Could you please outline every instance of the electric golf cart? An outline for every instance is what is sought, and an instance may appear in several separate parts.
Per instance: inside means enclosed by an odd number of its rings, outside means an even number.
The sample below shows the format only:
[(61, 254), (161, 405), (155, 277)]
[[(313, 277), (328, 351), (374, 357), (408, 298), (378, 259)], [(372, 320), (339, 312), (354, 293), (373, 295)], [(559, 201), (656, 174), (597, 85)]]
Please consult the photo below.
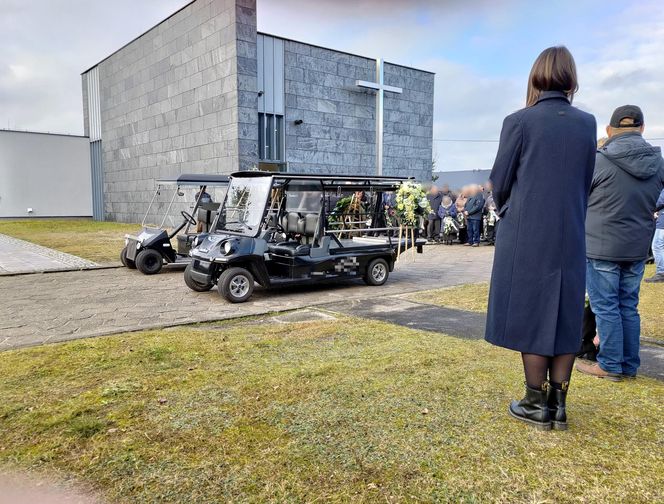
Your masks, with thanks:
[[(147, 275), (159, 273), (165, 263), (181, 264), (185, 265), (191, 260), (189, 253), (194, 239), (200, 233), (209, 231), (229, 181), (228, 176), (220, 175), (184, 174), (172, 179), (162, 179), (157, 181), (157, 188), (142, 222), (143, 230), (137, 236), (125, 235), (125, 246), (121, 252), (120, 257), (122, 264), (131, 269), (137, 269)], [(160, 225), (156, 226), (148, 224), (153, 209), (159, 210), (165, 206)], [(183, 220), (176, 224), (173, 218), (173, 214), (180, 216)], [(170, 241), (176, 238), (176, 248)], [(166, 226), (168, 219), (171, 225)]]
[(396, 191), (405, 179), (388, 177), (334, 176), (303, 175), (249, 171), (233, 174), (224, 202), (210, 232), (201, 234), (195, 239), (191, 253), (192, 260), (185, 270), (184, 281), (190, 289), (201, 292), (209, 290), (216, 285), (221, 296), (234, 303), (244, 302), (251, 297), (256, 282), (266, 289), (334, 280), (362, 278), (367, 284), (377, 286), (386, 282), (397, 258), (397, 249), (404, 250), (415, 246), (420, 253), (425, 240), (414, 237), (396, 239), (398, 227), (372, 227), (378, 209), (383, 209), (383, 193)]

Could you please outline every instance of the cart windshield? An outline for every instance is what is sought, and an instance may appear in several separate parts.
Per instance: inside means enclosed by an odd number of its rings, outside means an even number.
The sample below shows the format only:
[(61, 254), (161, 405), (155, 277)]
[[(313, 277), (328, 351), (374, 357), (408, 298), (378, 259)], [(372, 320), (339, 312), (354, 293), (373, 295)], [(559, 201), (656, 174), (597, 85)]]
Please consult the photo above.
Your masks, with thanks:
[(224, 204), (219, 214), (216, 229), (234, 232), (253, 237), (257, 232), (261, 223), (272, 184), (272, 177), (244, 177), (232, 178), (229, 186)]
[[(219, 207), (225, 196), (226, 186), (216, 183), (208, 185), (190, 184), (178, 184), (177, 181), (159, 180), (157, 189), (148, 205), (142, 222), (143, 226), (168, 229), (173, 229), (182, 224), (184, 217), (181, 212), (186, 212), (203, 225), (203, 229), (207, 230), (212, 223)], [(184, 229), (185, 235), (192, 225)]]

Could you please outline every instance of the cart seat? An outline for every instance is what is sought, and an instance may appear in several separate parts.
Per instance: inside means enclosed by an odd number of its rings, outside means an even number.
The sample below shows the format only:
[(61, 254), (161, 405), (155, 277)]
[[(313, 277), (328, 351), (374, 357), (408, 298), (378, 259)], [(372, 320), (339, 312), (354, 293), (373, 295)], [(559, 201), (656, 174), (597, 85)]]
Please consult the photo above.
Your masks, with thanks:
[(203, 209), (199, 207), (197, 214), (197, 222), (203, 224), (202, 228), (203, 232), (209, 232), (211, 225), (215, 218), (217, 212), (215, 211)]
[(305, 241), (310, 241), (310, 239), (314, 237), (318, 226), (318, 215), (309, 213), (307, 214), (301, 214), (297, 212), (287, 212), (282, 218), (282, 228), (288, 233), (304, 236)]
[(181, 255), (188, 255), (188, 254), (192, 247), (193, 242), (197, 235), (195, 234), (181, 234), (176, 236), (177, 242), (177, 253)]
[(279, 255), (288, 256), (302, 256), (310, 254), (311, 246), (310, 244), (301, 244), (295, 241), (291, 241), (287, 242), (282, 242), (275, 244), (269, 244), (268, 247), (269, 252)]

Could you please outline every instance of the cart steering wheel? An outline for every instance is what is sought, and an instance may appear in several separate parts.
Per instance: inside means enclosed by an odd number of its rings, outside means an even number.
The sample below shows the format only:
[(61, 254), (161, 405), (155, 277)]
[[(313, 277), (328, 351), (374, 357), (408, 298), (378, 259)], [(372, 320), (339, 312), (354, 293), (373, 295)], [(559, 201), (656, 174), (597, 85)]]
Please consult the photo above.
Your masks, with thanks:
[(184, 221), (192, 225), (196, 225), (197, 223), (193, 216), (187, 212), (183, 210), (181, 213), (182, 217), (186, 220)]

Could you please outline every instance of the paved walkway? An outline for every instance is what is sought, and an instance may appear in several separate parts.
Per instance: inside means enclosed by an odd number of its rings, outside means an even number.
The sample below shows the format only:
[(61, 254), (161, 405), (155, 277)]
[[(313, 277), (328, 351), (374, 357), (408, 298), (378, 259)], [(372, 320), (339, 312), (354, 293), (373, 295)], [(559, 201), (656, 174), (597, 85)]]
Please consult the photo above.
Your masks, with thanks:
[(387, 296), (489, 279), (493, 252), (491, 247), (475, 248), (439, 245), (424, 247), (424, 254), (417, 254), (413, 263), (409, 257), (402, 259), (386, 284), (379, 288), (365, 286), (362, 281), (274, 291), (257, 289), (249, 302), (239, 305), (231, 304), (220, 298), (216, 290), (197, 294), (184, 286), (182, 270), (165, 271), (158, 275), (146, 276), (136, 271), (123, 268), (7, 277), (0, 277), (0, 290), (4, 294), (0, 306), (0, 350), (135, 330), (261, 314), (349, 300), (381, 299)]
[(0, 233), (0, 274), (8, 274), (38, 272), (89, 268), (97, 266), (97, 264), (79, 257), (8, 236)]
[[(359, 317), (380, 320), (404, 326), (411, 328), (446, 334), (468, 339), (480, 339), (484, 337), (485, 321), (485, 314), (430, 305), (393, 297), (387, 304), (384, 300), (349, 300), (325, 306), (328, 311), (348, 314)], [(640, 374), (664, 381), (664, 347), (653, 345), (642, 345)]]

